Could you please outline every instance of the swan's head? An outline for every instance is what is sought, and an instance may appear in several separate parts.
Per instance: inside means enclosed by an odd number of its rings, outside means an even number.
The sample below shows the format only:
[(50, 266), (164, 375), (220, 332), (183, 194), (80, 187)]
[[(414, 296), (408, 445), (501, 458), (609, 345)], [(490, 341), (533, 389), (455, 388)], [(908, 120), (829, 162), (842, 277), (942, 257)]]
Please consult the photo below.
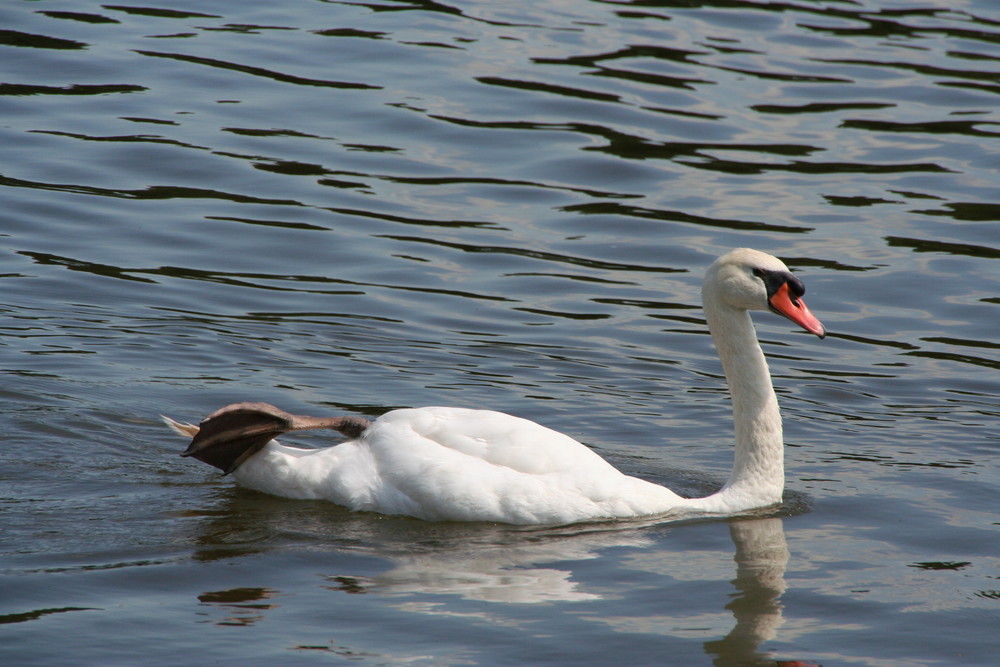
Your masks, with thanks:
[(787, 318), (821, 338), (825, 337), (825, 329), (818, 319), (810, 312), (802, 298), (805, 292), (803, 283), (791, 274), (783, 262), (774, 256), (748, 248), (738, 248), (720, 257), (708, 269), (703, 288), (704, 302), (723, 303), (732, 307), (747, 310), (769, 310)]

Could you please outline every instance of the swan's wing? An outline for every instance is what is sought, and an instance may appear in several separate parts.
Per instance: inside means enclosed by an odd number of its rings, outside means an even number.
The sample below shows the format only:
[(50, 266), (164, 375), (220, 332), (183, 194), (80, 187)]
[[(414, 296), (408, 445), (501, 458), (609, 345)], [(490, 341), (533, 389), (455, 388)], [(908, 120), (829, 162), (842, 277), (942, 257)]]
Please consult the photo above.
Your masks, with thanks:
[(646, 513), (646, 500), (670, 491), (623, 474), (585, 446), (571, 438), (530, 421), (497, 412), (451, 408), (431, 407), (393, 411), (376, 420), (360, 439), (346, 446), (363, 445), (356, 452), (371, 462), (374, 485), (371, 505), (354, 507), (435, 520), (496, 521), (519, 524), (553, 524), (618, 516), (632, 516)]
[(365, 436), (365, 440), (380, 447), (409, 448), (416, 450), (407, 453), (431, 455), (439, 448), (441, 456), (463, 455), (459, 460), (467, 458), (492, 466), (527, 475), (582, 474), (585, 470), (592, 473), (617, 474), (617, 470), (589, 448), (570, 437), (531, 421), (496, 411), (443, 407), (426, 407), (392, 411), (376, 421)]

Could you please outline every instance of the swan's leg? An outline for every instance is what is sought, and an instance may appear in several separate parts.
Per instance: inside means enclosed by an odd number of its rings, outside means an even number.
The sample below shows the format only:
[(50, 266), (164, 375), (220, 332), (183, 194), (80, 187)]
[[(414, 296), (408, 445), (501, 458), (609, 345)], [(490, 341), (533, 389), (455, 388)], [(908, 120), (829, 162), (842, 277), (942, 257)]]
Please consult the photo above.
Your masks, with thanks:
[(359, 437), (371, 422), (365, 419), (355, 417), (321, 418), (293, 415), (266, 403), (239, 403), (227, 406), (210, 414), (198, 427), (169, 420), (168, 424), (176, 431), (193, 436), (192, 442), (181, 456), (191, 456), (220, 469), (225, 475), (231, 472), (275, 437), (288, 431), (322, 428), (335, 429), (350, 437)]

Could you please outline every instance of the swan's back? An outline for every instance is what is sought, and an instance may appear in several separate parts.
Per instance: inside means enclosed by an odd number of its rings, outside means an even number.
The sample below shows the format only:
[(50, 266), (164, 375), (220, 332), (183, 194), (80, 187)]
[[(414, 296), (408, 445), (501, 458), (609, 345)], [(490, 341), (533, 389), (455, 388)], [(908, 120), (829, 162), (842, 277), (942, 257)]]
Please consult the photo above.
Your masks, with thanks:
[(383, 452), (387, 458), (397, 454), (401, 444), (426, 453), (428, 459), (452, 455), (514, 472), (535, 475), (575, 473), (582, 474), (606, 474), (617, 471), (601, 457), (572, 438), (534, 422), (496, 411), (443, 407), (425, 407), (390, 411), (373, 424), (365, 438), (373, 448)]

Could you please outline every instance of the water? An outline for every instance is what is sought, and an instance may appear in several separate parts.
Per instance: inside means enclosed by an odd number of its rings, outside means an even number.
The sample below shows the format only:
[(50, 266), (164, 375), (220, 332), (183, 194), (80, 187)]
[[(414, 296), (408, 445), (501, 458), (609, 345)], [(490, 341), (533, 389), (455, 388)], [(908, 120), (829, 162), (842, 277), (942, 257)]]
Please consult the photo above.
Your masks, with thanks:
[[(0, 410), (5, 444), (0, 453), (0, 657), (5, 664), (726, 665), (994, 665), (1000, 617), (998, 475), (1000, 222), (1000, 15), (992, 1), (722, 2), (178, 2), (108, 5), (81, 1), (9, 2), (0, 10), (0, 313)], [(229, 401), (265, 400), (297, 413), (376, 415), (395, 406), (438, 404), (495, 407), (577, 436), (621, 468), (691, 494), (710, 492), (729, 471), (729, 406), (699, 306), (700, 275), (715, 256), (744, 244), (781, 256), (806, 281), (810, 306), (832, 333), (822, 342), (765, 313), (756, 318), (785, 414), (788, 481), (784, 507), (731, 520), (518, 529), (354, 514), (327, 505), (257, 495), (176, 454), (185, 446), (157, 423), (159, 412), (194, 421)], [(322, 446), (321, 433), (296, 442)]]

